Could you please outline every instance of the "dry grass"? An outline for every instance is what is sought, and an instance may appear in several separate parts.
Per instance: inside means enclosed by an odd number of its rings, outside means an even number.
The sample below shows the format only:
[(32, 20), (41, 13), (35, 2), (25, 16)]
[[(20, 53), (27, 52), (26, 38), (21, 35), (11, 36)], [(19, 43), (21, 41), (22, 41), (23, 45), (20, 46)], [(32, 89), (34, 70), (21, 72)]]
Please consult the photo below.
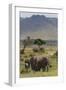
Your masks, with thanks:
[[(44, 52), (33, 52), (32, 48), (27, 48), (25, 49), (25, 53), (20, 55), (21, 56), (20, 59), (20, 78), (25, 77), (38, 77), (51, 76), (57, 76), (58, 72), (58, 67), (57, 58), (55, 55), (53, 58), (53, 56), (57, 49), (58, 48), (54, 47), (48, 46), (50, 47), (46, 47)], [(38, 58), (38, 56), (41, 57), (48, 57), (49, 60), (52, 66), (47, 73), (46, 70), (44, 73), (42, 70), (38, 72), (32, 71), (30, 68), (27, 72), (26, 68), (25, 70), (25, 66), (24, 62), (26, 59), (30, 59), (31, 55), (37, 56)]]

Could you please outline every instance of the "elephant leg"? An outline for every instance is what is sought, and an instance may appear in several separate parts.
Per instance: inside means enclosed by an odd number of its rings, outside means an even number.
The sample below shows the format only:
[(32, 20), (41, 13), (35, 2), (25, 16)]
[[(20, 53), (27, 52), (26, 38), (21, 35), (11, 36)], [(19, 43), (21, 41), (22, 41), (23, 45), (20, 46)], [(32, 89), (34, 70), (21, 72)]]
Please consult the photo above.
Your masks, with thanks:
[(49, 67), (48, 64), (46, 68), (47, 72), (49, 71)]
[(44, 71), (47, 69), (44, 67), (41, 69)]

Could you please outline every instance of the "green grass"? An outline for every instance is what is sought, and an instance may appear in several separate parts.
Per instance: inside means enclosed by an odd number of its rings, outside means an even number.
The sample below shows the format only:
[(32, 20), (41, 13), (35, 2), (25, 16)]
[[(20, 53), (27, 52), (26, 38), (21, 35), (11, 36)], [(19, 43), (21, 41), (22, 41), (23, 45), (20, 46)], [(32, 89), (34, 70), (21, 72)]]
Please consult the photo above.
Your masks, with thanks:
[[(49, 47), (45, 48), (45, 51), (43, 52), (33, 52), (32, 48), (26, 48), (25, 53), (20, 55), (20, 78), (29, 77), (40, 77), (53, 76), (57, 76), (58, 74), (58, 62), (57, 58), (58, 60), (57, 56), (54, 55), (55, 51), (56, 53), (57, 48), (55, 47)], [(34, 71), (30, 70), (32, 69), (27, 70), (25, 69), (25, 65), (24, 61), (27, 59), (30, 59), (31, 55), (37, 56), (38, 57), (39, 56), (44, 57), (42, 56), (47, 57), (48, 57), (49, 60), (51, 65), (52, 65), (51, 69), (50, 67), (48, 72), (46, 71), (43, 72), (42, 70), (40, 71), (36, 71), (38, 72)]]

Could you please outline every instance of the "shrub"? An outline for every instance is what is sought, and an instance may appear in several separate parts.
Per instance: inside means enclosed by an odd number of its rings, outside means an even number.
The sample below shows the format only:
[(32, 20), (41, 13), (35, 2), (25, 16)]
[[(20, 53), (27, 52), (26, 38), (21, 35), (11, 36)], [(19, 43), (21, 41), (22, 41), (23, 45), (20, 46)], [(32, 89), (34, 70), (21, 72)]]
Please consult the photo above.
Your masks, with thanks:
[(28, 56), (31, 57), (35, 55), (31, 54)]
[(24, 54), (24, 49), (21, 49), (20, 52), (20, 54)]
[(21, 74), (28, 73), (31, 71), (27, 69), (22, 69), (20, 72)]
[(34, 53), (35, 52), (36, 52), (40, 51), (36, 48), (33, 48)]
[(22, 69), (20, 73), (22, 74), (23, 73), (27, 73), (27, 70), (26, 69)]
[(25, 55), (24, 58), (27, 58), (29, 56)]
[(20, 58), (20, 61), (24, 61), (24, 59), (22, 58)]
[(58, 57), (58, 52), (56, 51), (52, 56), (52, 58)]
[(41, 52), (45, 52), (45, 49), (41, 47), (40, 50)]

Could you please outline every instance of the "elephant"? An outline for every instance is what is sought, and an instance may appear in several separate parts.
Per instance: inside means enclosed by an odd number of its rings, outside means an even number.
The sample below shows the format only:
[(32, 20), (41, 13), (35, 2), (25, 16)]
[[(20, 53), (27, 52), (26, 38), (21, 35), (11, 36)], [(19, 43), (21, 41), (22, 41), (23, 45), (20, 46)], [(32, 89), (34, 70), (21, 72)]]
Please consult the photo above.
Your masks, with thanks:
[(28, 59), (25, 63), (25, 68), (30, 68), (30, 66), (32, 70), (35, 71), (40, 71), (42, 68), (42, 71), (47, 71), (48, 72), (49, 71), (49, 67), (51, 67), (51, 66), (48, 59), (45, 57), (43, 57), (38, 60), (38, 58), (36, 57), (31, 57), (29, 61)]

